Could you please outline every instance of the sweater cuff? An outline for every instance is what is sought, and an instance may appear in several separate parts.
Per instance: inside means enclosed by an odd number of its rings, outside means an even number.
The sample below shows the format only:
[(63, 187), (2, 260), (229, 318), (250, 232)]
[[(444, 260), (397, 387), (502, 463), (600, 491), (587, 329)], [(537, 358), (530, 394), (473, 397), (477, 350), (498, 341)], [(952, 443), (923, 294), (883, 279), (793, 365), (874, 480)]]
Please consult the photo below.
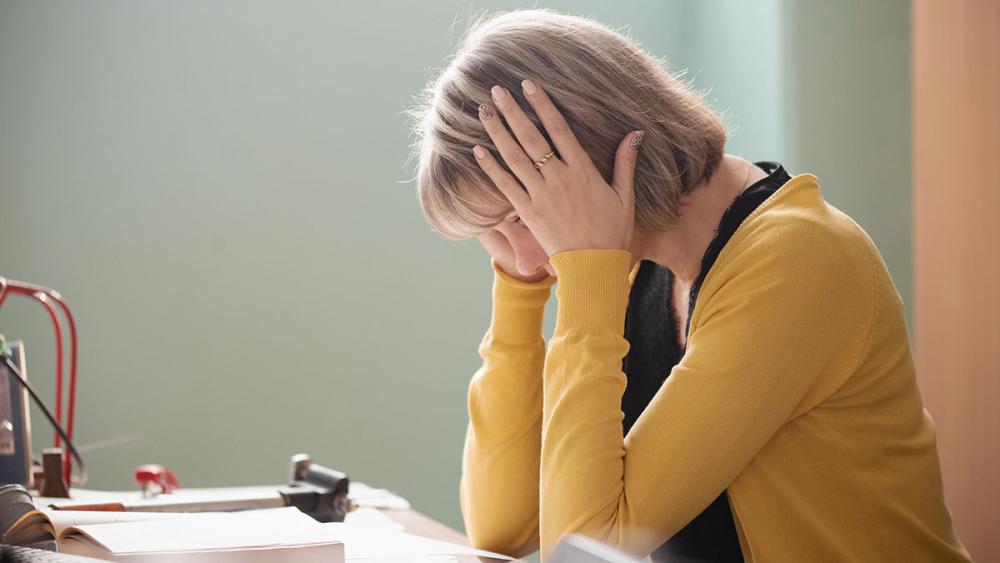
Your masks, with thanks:
[(492, 336), (506, 342), (529, 344), (536, 343), (541, 336), (545, 306), (551, 294), (551, 287), (556, 281), (555, 277), (549, 276), (537, 282), (526, 282), (512, 277), (501, 270), (494, 260), (490, 260), (494, 271), (493, 300), (491, 327)]
[(594, 334), (623, 334), (630, 284), (631, 253), (625, 250), (607, 249), (588, 249), (559, 252), (549, 258), (554, 268), (559, 282), (557, 292), (559, 304), (554, 334), (564, 334), (568, 331), (577, 331)]

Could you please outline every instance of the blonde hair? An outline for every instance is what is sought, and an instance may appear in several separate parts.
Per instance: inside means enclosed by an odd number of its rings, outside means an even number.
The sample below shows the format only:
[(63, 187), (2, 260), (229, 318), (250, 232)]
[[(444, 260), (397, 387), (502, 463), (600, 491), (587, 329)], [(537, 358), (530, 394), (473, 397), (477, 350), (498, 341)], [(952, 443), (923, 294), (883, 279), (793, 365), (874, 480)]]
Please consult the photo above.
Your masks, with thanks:
[(491, 102), (490, 89), (496, 83), (508, 89), (552, 146), (551, 140), (521, 93), (520, 81), (530, 77), (548, 93), (607, 182), (611, 180), (615, 150), (627, 132), (639, 129), (646, 131), (635, 172), (636, 228), (641, 231), (665, 231), (677, 217), (680, 197), (709, 178), (721, 162), (727, 135), (724, 123), (691, 87), (664, 69), (664, 65), (628, 38), (591, 19), (561, 14), (545, 8), (479, 16), (470, 26), (448, 67), (421, 92), (417, 106), (409, 111), (417, 138), (409, 158), (418, 157), (417, 190), (422, 209), (432, 227), (447, 238), (460, 239), (480, 235), (500, 222), (514, 208), (477, 164), (470, 149), (476, 144), (484, 146), (509, 171), (478, 118), (478, 105)]

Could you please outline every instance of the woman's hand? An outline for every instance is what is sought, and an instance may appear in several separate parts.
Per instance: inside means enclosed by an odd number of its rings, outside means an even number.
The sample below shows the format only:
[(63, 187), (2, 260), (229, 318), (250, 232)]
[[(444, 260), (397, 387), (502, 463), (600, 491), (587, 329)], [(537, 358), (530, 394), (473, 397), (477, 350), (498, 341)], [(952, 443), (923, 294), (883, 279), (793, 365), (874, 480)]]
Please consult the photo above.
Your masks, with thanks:
[(521, 275), (518, 270), (515, 251), (506, 236), (497, 229), (492, 229), (479, 237), (480, 242), (502, 271), (510, 277), (528, 283), (538, 282), (549, 276), (548, 271), (541, 269), (528, 276)]
[(485, 104), (479, 107), (480, 119), (504, 160), (516, 176), (505, 171), (492, 155), (478, 144), (473, 148), (477, 162), (507, 198), (549, 257), (563, 251), (586, 249), (630, 249), (634, 228), (634, 204), (633, 179), (638, 148), (644, 132), (636, 131), (626, 135), (618, 147), (615, 159), (612, 184), (608, 185), (572, 132), (568, 124), (543, 90), (528, 79), (522, 82), (524, 94), (555, 144), (560, 157), (552, 157), (538, 169), (534, 163), (553, 150), (508, 91), (499, 86), (492, 88), (493, 99), (512, 131), (507, 130), (491, 106)]

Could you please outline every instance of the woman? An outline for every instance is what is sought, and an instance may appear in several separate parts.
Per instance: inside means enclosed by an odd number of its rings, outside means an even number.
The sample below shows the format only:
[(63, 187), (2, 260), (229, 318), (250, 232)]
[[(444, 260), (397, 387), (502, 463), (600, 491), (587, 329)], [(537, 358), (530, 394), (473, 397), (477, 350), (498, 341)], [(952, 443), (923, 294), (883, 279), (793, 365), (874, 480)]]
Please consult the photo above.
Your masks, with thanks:
[[(478, 237), (492, 257), (494, 276), (492, 321), (479, 350), (484, 362), (471, 381), (460, 502), (470, 539), (478, 547), (520, 555), (540, 548), (543, 560), (563, 535), (579, 532), (653, 560), (760, 561), (968, 561), (943, 500), (933, 424), (918, 393), (901, 300), (873, 243), (856, 223), (823, 200), (814, 174), (787, 175), (778, 163), (751, 163), (724, 152), (725, 127), (694, 92), (628, 39), (588, 19), (531, 9), (477, 22), (418, 110), (420, 202), (432, 226), (449, 238)], [(558, 314), (547, 349), (541, 331), (544, 306), (557, 279)]]

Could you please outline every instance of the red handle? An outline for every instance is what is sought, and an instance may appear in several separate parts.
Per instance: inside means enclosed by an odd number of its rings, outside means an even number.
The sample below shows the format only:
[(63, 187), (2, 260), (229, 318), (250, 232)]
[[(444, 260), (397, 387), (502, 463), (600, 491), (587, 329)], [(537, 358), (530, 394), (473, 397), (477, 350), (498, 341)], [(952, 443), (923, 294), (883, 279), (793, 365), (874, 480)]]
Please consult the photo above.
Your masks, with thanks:
[(148, 464), (136, 468), (134, 472), (136, 482), (138, 483), (145, 489), (152, 485), (157, 485), (161, 489), (163, 493), (169, 494), (176, 490), (179, 486), (178, 480), (174, 474), (170, 469), (158, 464)]

